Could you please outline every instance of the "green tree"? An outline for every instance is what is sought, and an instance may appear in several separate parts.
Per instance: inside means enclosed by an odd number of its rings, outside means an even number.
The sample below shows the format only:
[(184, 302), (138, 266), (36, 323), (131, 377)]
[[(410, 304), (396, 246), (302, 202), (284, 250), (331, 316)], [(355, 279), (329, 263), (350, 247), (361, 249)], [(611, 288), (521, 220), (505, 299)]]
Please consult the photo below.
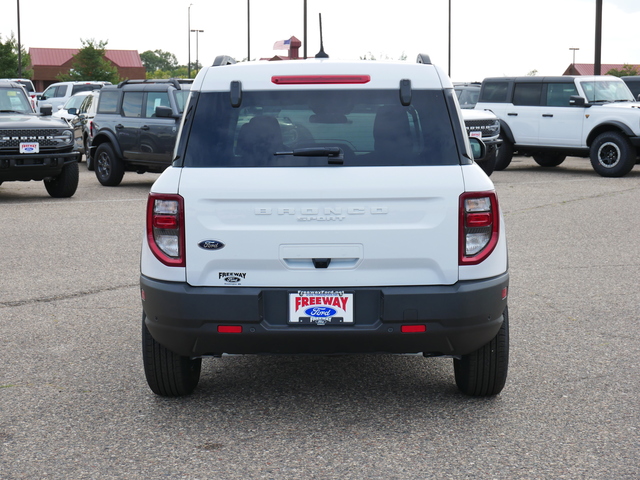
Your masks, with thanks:
[(606, 74), (618, 77), (627, 76), (634, 76), (639, 75), (638, 66), (628, 64), (624, 64), (622, 70), (613, 69), (609, 70)]
[(156, 50), (152, 51), (148, 50), (140, 54), (141, 60), (148, 74), (152, 74), (158, 71), (171, 71), (178, 68), (178, 62), (176, 56), (172, 53), (160, 50)]
[(85, 40), (81, 40), (83, 47), (73, 57), (72, 68), (68, 74), (61, 74), (56, 77), (61, 81), (79, 81), (83, 80), (102, 81), (109, 81), (113, 83), (117, 83), (121, 80), (116, 67), (110, 62), (105, 57), (107, 41), (101, 41), (97, 42), (93, 39)]
[(20, 49), (21, 55), (21, 72), (19, 72), (18, 63), (18, 46), (17, 41), (12, 33), (10, 37), (3, 43), (0, 35), (0, 78), (32, 78), (33, 74), (33, 70), (29, 69), (30, 63), (30, 58), (22, 46)]

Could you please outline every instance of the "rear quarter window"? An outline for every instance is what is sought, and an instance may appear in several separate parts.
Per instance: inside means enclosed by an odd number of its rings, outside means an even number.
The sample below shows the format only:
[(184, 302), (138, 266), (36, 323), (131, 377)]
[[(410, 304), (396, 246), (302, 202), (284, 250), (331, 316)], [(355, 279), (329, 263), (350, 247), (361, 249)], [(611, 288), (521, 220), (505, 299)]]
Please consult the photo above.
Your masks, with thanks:
[(230, 106), (229, 93), (199, 93), (190, 132), (181, 134), (186, 138), (184, 167), (259, 167), (327, 166), (327, 156), (305, 155), (303, 149), (341, 148), (346, 166), (451, 165), (460, 163), (453, 125), (450, 119), (444, 93), (437, 90), (413, 90), (411, 106), (401, 106), (397, 90), (297, 91), (243, 92), (242, 105), (236, 109)]
[(98, 106), (97, 113), (103, 113), (110, 114), (117, 113), (119, 91), (115, 90), (108, 91), (102, 90), (100, 97)]
[(540, 106), (542, 87), (542, 83), (516, 83), (514, 88), (513, 103), (514, 105), (529, 106)]
[(507, 97), (509, 82), (484, 82), (482, 86), (482, 90), (480, 94), (479, 102), (496, 103), (503, 103), (507, 102)]

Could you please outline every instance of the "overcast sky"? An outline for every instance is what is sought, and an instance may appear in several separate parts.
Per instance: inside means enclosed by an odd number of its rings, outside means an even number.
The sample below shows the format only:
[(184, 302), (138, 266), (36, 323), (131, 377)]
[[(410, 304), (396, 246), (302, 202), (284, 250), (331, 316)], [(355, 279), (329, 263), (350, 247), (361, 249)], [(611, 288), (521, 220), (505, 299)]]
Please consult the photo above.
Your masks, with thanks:
[[(108, 42), (107, 48), (143, 51), (160, 49), (175, 54), (179, 62), (186, 65), (188, 56), (188, 21), (190, 9), (190, 28), (199, 30), (197, 55), (201, 64), (209, 65), (217, 55), (228, 54), (239, 60), (247, 57), (247, 0), (212, 1), (208, 0), (157, 0), (150, 2), (135, 0), (114, 0), (76, 4), (77, 8), (44, 8), (41, 0), (20, 0), (21, 41), (27, 51), (30, 47), (81, 48), (81, 38)], [(451, 77), (455, 81), (480, 81), (487, 76), (524, 75), (536, 69), (539, 75), (561, 75), (573, 60), (572, 47), (576, 47), (576, 63), (594, 63), (596, 0), (450, 0), (452, 11)], [(322, 14), (325, 52), (332, 58), (357, 59), (370, 53), (377, 58), (399, 59), (403, 54), (413, 63), (418, 53), (429, 53), (433, 62), (448, 70), (448, 50), (449, 0), (396, 0), (384, 3), (355, 0), (307, 0), (307, 55), (314, 56), (320, 48), (318, 13)], [(304, 39), (303, 0), (250, 0), (251, 36), (250, 53), (252, 59), (287, 53), (273, 50), (274, 42), (295, 36)], [(640, 64), (640, 0), (603, 0), (602, 63)], [(4, 42), (13, 33), (17, 36), (17, 0), (3, 0), (0, 33)], [(191, 61), (196, 60), (196, 35), (191, 33)]]

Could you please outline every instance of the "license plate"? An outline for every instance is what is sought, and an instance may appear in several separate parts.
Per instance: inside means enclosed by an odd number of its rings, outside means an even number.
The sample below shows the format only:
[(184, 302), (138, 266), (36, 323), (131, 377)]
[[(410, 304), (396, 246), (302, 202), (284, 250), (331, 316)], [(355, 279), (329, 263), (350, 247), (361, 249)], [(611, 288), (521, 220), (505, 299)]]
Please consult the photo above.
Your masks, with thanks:
[(33, 142), (25, 143), (27, 142), (23, 142), (19, 144), (19, 151), (21, 154), (24, 153), (28, 154), (31, 153), (39, 153), (39, 143), (37, 142)]
[(353, 293), (346, 293), (343, 291), (297, 291), (299, 292), (289, 294), (289, 324), (325, 325), (329, 324), (332, 325), (343, 324), (352, 325), (354, 322), (353, 309)]

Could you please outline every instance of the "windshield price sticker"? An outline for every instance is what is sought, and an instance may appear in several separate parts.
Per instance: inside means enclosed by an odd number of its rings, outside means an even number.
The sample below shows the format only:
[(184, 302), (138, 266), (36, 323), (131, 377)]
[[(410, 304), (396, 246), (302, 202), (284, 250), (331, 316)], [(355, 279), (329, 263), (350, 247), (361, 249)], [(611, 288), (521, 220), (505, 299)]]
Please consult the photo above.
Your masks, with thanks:
[(353, 310), (353, 293), (346, 293), (343, 291), (297, 291), (299, 292), (289, 294), (289, 324), (331, 325), (342, 324), (352, 325), (354, 323)]
[(19, 152), (22, 153), (39, 153), (39, 143), (37, 142), (21, 142), (19, 145)]

